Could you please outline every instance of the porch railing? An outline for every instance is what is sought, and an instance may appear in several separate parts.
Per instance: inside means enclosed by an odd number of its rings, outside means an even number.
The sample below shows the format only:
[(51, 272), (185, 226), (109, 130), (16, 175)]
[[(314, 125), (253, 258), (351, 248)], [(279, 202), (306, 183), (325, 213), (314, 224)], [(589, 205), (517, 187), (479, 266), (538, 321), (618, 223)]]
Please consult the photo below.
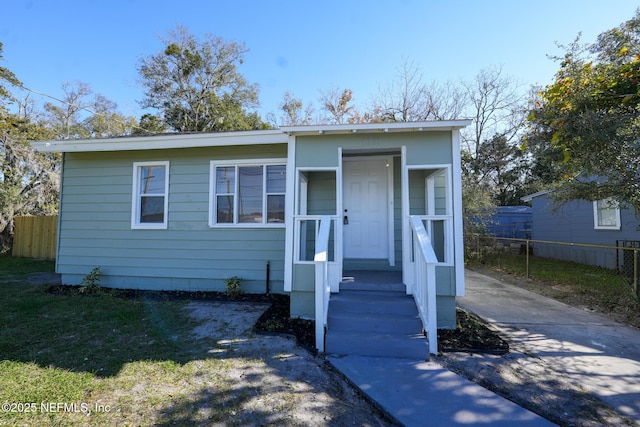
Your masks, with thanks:
[(410, 220), (413, 237), (414, 267), (415, 287), (414, 285), (413, 294), (424, 329), (427, 333), (428, 337), (430, 354), (437, 354), (437, 319), (436, 296), (436, 273), (435, 271), (438, 260), (432, 245), (430, 236), (427, 232), (422, 219), (420, 216), (411, 216)]
[(324, 352), (324, 341), (327, 322), (329, 301), (330, 297), (330, 288), (328, 270), (329, 254), (329, 239), (332, 220), (330, 216), (323, 216), (320, 221), (320, 224), (316, 241), (316, 248), (314, 257), (315, 269), (315, 319), (316, 347), (320, 352)]

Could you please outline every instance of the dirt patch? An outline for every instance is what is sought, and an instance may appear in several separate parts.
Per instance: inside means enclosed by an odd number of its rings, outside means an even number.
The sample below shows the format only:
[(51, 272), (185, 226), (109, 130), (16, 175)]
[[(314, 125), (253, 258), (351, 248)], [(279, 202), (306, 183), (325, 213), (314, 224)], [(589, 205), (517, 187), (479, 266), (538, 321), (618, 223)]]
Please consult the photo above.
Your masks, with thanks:
[[(238, 393), (227, 398), (241, 403), (241, 409), (233, 414), (233, 422), (239, 425), (281, 425), (382, 426), (396, 425), (379, 412), (337, 374), (324, 368), (323, 360), (314, 356), (296, 344), (296, 340), (291, 337), (254, 333), (252, 327), (269, 306), (259, 303), (245, 303), (205, 301), (194, 301), (186, 306), (191, 316), (200, 324), (192, 332), (203, 343), (203, 350), (211, 357), (222, 357), (228, 361), (224, 374), (226, 382)], [(202, 411), (204, 416), (216, 408), (208, 408), (204, 405)], [(251, 395), (247, 396), (246, 390), (252, 390)]]

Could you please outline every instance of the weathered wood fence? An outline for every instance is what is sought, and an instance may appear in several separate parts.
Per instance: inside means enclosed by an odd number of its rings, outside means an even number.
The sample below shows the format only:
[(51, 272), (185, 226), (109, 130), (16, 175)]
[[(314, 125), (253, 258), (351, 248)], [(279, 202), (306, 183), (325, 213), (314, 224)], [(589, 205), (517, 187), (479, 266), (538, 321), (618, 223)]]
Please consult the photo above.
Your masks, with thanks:
[(50, 259), (55, 259), (56, 255), (58, 224), (58, 216), (23, 216), (14, 218), (14, 236), (12, 254), (15, 257), (20, 257)]

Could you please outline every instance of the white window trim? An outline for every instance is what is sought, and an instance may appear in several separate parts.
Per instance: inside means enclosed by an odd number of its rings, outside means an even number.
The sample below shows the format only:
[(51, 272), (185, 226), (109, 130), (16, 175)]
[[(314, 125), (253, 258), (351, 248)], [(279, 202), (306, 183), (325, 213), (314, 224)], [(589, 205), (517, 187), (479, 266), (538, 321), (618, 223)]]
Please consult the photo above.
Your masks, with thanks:
[[(148, 161), (146, 162), (133, 162), (133, 176), (131, 220), (131, 229), (167, 229), (168, 219), (169, 180), (170, 166), (170, 161)], [(145, 166), (163, 166), (165, 170), (164, 207), (164, 221), (161, 223), (142, 223), (139, 221), (140, 215), (140, 169)]]
[[(210, 228), (285, 228), (286, 224), (286, 210), (285, 213), (285, 221), (281, 223), (216, 223), (216, 216), (217, 209), (216, 202), (216, 176), (215, 171), (217, 167), (261, 166), (280, 165), (285, 166), (286, 173), (290, 172), (287, 168), (287, 158), (269, 158), (267, 159), (245, 159), (223, 160), (211, 160), (210, 165), (209, 194), (209, 216), (208, 220)], [(266, 188), (263, 188), (263, 210), (264, 218), (267, 216), (265, 211), (266, 207)], [(234, 193), (234, 216), (237, 215), (237, 205), (238, 201), (237, 194)], [(286, 209), (286, 202), (289, 196), (285, 188), (285, 211)], [(238, 184), (238, 177), (236, 177), (236, 188)], [(267, 176), (262, 176), (265, 181)]]
[[(593, 201), (594, 219), (594, 230), (620, 230), (621, 226), (621, 222), (619, 205), (615, 202), (608, 199), (605, 199), (597, 201)], [(615, 207), (616, 223), (615, 225), (599, 225), (598, 220), (598, 202), (610, 202), (612, 207), (616, 206)]]

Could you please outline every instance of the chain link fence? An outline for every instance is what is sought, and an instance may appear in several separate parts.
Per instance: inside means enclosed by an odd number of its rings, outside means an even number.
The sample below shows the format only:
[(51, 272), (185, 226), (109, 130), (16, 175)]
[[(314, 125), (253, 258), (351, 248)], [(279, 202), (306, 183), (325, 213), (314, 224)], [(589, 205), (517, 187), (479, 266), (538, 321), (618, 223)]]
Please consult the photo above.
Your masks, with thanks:
[(591, 286), (600, 285), (610, 288), (614, 293), (616, 289), (631, 289), (638, 299), (640, 295), (639, 285), (640, 265), (640, 241), (618, 240), (615, 246), (560, 242), (513, 238), (500, 238), (495, 236), (474, 234), (465, 236), (465, 257), (468, 263), (481, 264), (522, 275), (560, 283), (582, 284)]

